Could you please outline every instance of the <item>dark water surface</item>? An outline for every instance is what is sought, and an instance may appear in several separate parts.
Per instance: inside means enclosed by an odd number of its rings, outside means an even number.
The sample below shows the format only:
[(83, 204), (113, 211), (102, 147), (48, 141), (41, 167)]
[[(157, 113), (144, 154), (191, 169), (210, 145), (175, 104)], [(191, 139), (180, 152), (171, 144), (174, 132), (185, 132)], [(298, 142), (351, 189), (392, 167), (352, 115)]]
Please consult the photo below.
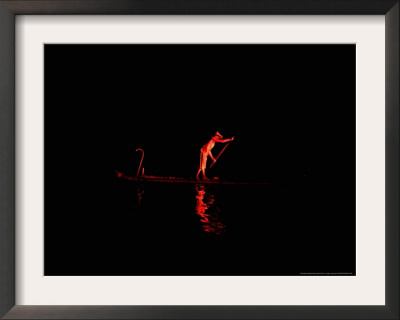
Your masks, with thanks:
[[(140, 184), (129, 181), (121, 181), (115, 184), (114, 192), (107, 198), (103, 198), (102, 210), (91, 214), (89, 219), (81, 219), (81, 225), (71, 225), (69, 240), (65, 242), (68, 259), (61, 255), (62, 247), (49, 244), (62, 238), (57, 244), (63, 243), (62, 232), (47, 233), (46, 274), (109, 275), (297, 275), (309, 273), (355, 275), (355, 206), (341, 198), (340, 189), (336, 194), (328, 193), (319, 185), (306, 184), (261, 186), (257, 185), (224, 185), (157, 183)], [(102, 213), (108, 206), (110, 210), (106, 214)], [(347, 203), (348, 207), (343, 207), (343, 203)], [(65, 223), (70, 224), (67, 217)]]

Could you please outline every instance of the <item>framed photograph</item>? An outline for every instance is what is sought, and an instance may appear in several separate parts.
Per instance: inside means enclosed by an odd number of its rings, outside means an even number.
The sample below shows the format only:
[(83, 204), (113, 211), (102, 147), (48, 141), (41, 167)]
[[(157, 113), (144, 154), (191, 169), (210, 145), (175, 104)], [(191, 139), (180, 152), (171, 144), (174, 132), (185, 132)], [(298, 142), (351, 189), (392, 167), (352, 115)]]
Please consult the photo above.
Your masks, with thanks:
[[(257, 276), (356, 275), (355, 176), (355, 85), (356, 63), (355, 45), (172, 44), (106, 45), (46, 45), (45, 50), (45, 241), (45, 276)], [(322, 252), (316, 248), (316, 239), (325, 245)], [(321, 108), (321, 101), (328, 95), (330, 100)], [(76, 200), (70, 201), (72, 185)], [(286, 81), (292, 83), (288, 97)], [(233, 55), (242, 57), (233, 65)], [(341, 200), (331, 196), (339, 191)], [(321, 68), (326, 60), (331, 61), (327, 67)], [(60, 221), (69, 227), (59, 228)], [(78, 73), (82, 83), (74, 79)], [(53, 174), (61, 170), (64, 175)], [(349, 210), (342, 210), (345, 203)]]
[(0, 1), (1, 27), (0, 31), (1, 99), (1, 148), (5, 151), (1, 167), (1, 213), (2, 243), (0, 254), (2, 284), (0, 315), (5, 319), (79, 318), (168, 319), (301, 319), (320, 318), (355, 319), (399, 319), (398, 273), (399, 131), (399, 3), (395, 1), (360, 1), (280, 2), (265, 0), (257, 2), (231, 1), (119, 1), (107, 2), (94, 1)]

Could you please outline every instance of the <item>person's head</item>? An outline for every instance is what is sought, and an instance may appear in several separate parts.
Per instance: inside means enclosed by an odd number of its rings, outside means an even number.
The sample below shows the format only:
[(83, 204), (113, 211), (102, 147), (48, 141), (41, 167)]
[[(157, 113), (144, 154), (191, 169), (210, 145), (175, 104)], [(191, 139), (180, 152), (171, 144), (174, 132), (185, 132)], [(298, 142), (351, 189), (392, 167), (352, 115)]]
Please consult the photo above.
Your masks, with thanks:
[(217, 131), (214, 136), (217, 138), (221, 139), (224, 137)]

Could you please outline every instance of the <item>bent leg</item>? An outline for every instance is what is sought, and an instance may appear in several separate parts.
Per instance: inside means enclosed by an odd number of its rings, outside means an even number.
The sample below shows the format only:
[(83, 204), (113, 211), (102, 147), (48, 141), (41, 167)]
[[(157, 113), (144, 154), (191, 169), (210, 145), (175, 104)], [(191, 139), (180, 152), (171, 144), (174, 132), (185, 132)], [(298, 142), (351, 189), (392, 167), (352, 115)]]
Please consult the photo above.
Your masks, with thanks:
[(198, 169), (200, 170), (198, 170), (196, 175), (196, 179), (199, 180), (199, 175), (201, 171), (201, 168)]
[(205, 180), (209, 180), (206, 176), (205, 172), (205, 168), (202, 169), (203, 177)]
[(207, 155), (205, 153), (201, 153), (200, 158), (200, 167), (198, 173), (199, 174), (201, 170), (203, 174), (203, 178), (206, 179), (207, 179), (205, 175), (205, 172), (207, 160)]

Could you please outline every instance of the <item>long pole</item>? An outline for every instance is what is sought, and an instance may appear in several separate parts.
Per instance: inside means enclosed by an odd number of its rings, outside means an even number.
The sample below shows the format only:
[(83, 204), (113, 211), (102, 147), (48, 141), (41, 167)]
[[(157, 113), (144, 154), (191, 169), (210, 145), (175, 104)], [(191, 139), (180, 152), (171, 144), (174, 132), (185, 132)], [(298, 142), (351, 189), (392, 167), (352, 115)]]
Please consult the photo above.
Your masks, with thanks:
[(136, 178), (137, 177), (138, 179), (139, 175), (139, 174), (142, 163), (144, 155), (144, 153), (143, 149), (139, 148), (135, 150), (137, 151), (141, 151), (142, 153), (142, 155), (138, 170)]
[(218, 159), (227, 147), (229, 144), (230, 143), (227, 143), (215, 159), (215, 162), (214, 162), (210, 165), (210, 169)]

